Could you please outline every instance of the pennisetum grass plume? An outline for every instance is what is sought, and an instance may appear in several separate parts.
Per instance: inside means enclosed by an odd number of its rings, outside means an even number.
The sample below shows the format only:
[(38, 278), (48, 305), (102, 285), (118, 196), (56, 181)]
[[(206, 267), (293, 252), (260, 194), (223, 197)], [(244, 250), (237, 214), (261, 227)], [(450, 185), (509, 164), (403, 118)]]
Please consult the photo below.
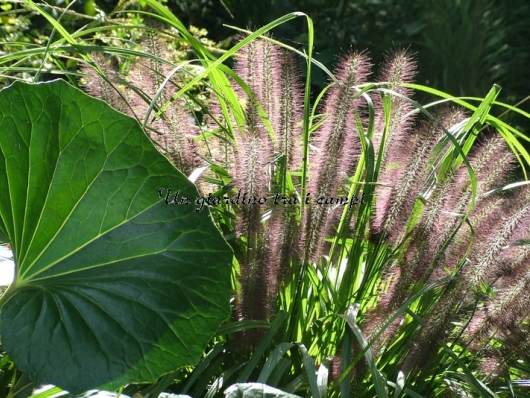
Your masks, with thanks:
[[(310, 117), (309, 87), (302, 117), (301, 88), (295, 59), (271, 39), (252, 34), (216, 60), (196, 40), (191, 42), (204, 61), (192, 83), (210, 76), (211, 92), (220, 100), (209, 111), (222, 127), (208, 130), (199, 144), (195, 144), (199, 126), (190, 125), (184, 93), (190, 90), (192, 82), (182, 85), (178, 76), (166, 80), (169, 71), (152, 56), (131, 63), (131, 77), (116, 76), (116, 81), (128, 84), (122, 95), (129, 101), (138, 119), (143, 119), (148, 108), (158, 113), (147, 127), (155, 143), (183, 172), (195, 169), (198, 157), (188, 155), (203, 149), (201, 145), (210, 145), (211, 183), (217, 193), (269, 199), (265, 204), (230, 205), (222, 209), (224, 231), (232, 242), (239, 270), (234, 314), (242, 337), (235, 342), (248, 353), (257, 346), (259, 357), (269, 354), (257, 328), (245, 330), (251, 320), (271, 321), (279, 308), (292, 311), (282, 342), (298, 340), (324, 368), (330, 357), (343, 354), (341, 392), (349, 397), (347, 383), (367, 396), (374, 396), (373, 369), (393, 380), (402, 376), (405, 393), (431, 395), (432, 386), (448, 386), (452, 368), (465, 369), (459, 362), (473, 365), (469, 385), (481, 373), (492, 379), (502, 372), (510, 372), (509, 362), (519, 360), (528, 346), (528, 248), (514, 243), (528, 239), (529, 197), (522, 193), (511, 196), (492, 191), (504, 185), (515, 159), (499, 135), (479, 130), (484, 122), (511, 132), (510, 127), (488, 115), (498, 89), (477, 108), (467, 99), (451, 99), (474, 112), (468, 121), (462, 111), (450, 108), (433, 113), (410, 100), (415, 58), (401, 49), (389, 55), (378, 76), (379, 84), (367, 84), (371, 66), (365, 53), (353, 53), (339, 62), (335, 84), (331, 84), (315, 117)], [(317, 197), (343, 197), (362, 186), (376, 191), (369, 207), (348, 223), (350, 214), (343, 210), (338, 231), (334, 230), (341, 208), (316, 204)], [(281, 358), (270, 379), (280, 383), (308, 364), (307, 357), (300, 361), (293, 349)], [(342, 314), (350, 303), (359, 303), (360, 342), (345, 331)], [(145, 53), (170, 58), (156, 36), (144, 36)], [(238, 373), (239, 363), (215, 380), (216, 384), (230, 383)], [(294, 204), (270, 204), (276, 193), (296, 200)], [(441, 353), (448, 347), (457, 353), (457, 361), (436, 372), (451, 361)], [(311, 131), (311, 157), (302, 158), (302, 140), (306, 145)], [(222, 62), (235, 53), (236, 59), (235, 75)], [(467, 152), (471, 173), (455, 158)], [(146, 0), (153, 8), (170, 18), (159, 2)], [(322, 261), (328, 241), (333, 241), (329, 261)], [(213, 344), (224, 351), (224, 336), (217, 336)], [(100, 68), (114, 81), (113, 72), (100, 60)], [(369, 367), (364, 364), (368, 350), (376, 354)], [(301, 205), (301, 193), (310, 195), (310, 205)], [(101, 89), (93, 94), (118, 103)], [(265, 359), (268, 367), (284, 346)], [(234, 360), (223, 352), (218, 363)], [(186, 36), (183, 26), (175, 22), (175, 27)], [(478, 145), (469, 150), (476, 136)], [(259, 380), (267, 381), (263, 371)], [(215, 218), (222, 210), (213, 210)]]
[[(345, 175), (349, 175), (359, 159), (361, 148), (359, 133), (357, 129), (356, 117), (360, 117), (363, 112), (362, 108), (363, 100), (357, 97), (356, 86), (365, 82), (370, 70), (370, 64), (366, 55), (359, 53), (354, 53), (339, 62), (337, 76), (338, 84), (330, 88), (325, 101), (324, 108), (325, 121), (321, 127), (316, 133), (315, 145), (318, 151), (310, 172), (309, 194), (314, 198), (327, 197), (336, 197), (342, 184), (345, 180)], [(313, 203), (306, 212), (303, 229), (303, 251), (305, 261), (317, 261), (323, 247), (324, 241), (323, 236), (329, 232), (329, 225), (332, 218), (326, 207)]]

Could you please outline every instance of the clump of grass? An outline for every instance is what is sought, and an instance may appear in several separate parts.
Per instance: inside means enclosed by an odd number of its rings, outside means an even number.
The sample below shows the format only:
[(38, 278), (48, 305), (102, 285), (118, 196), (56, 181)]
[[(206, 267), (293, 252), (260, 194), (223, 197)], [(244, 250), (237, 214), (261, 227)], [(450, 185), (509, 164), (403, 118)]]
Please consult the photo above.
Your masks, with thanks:
[[(528, 188), (510, 184), (517, 157), (530, 158), (515, 138), (516, 131), (489, 114), (499, 90), (495, 87), (478, 105), (411, 83), (415, 73), (414, 56), (400, 49), (389, 54), (374, 84), (369, 79), (373, 68), (366, 53), (352, 52), (339, 61), (326, 92), (310, 102), (311, 44), (305, 57), (307, 81), (304, 87), (295, 50), (262, 34), (299, 14), (292, 13), (247, 36), (218, 59), (169, 12), (155, 1), (146, 1), (196, 50), (197, 62), (175, 61), (175, 54), (167, 50), (163, 35), (145, 33), (141, 41), (142, 57), (131, 51), (128, 74), (104, 54), (87, 54), (83, 71), (86, 90), (141, 121), (157, 146), (184, 174), (193, 175), (203, 166), (210, 168), (197, 181), (204, 195), (219, 199), (210, 211), (234, 248), (234, 317), (220, 332), (195, 372), (169, 378), (165, 387), (179, 393), (205, 393), (210, 384), (210, 397), (232, 383), (259, 380), (287, 391), (348, 396), (355, 390), (361, 397), (382, 394), (389, 386), (399, 393), (437, 395), (444, 389), (483, 394), (504, 388), (502, 377), (525, 378), (521, 365), (528, 345), (526, 288), (529, 284), (530, 253), (528, 249), (530, 213)], [(413, 100), (414, 88), (451, 99), (452, 105), (418, 104)], [(201, 102), (192, 91), (201, 79), (210, 97)], [(236, 58), (233, 71), (222, 64), (230, 55)], [(246, 194), (247, 204), (229, 201), (239, 195)], [(331, 367), (333, 381), (324, 377)], [(112, 52), (112, 46), (102, 46), (101, 51)], [(314, 33), (309, 22), (310, 44)], [(465, 372), (464, 382), (455, 374)]]

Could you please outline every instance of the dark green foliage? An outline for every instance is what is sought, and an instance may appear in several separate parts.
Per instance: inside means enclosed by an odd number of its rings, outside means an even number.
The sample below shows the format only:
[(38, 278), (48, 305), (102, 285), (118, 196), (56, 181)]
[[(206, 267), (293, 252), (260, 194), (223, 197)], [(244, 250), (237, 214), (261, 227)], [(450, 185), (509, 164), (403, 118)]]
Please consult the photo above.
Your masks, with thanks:
[[(206, 28), (215, 40), (223, 40), (234, 33), (221, 26), (221, 22), (241, 27), (252, 27), (263, 26), (271, 20), (291, 11), (302, 11), (312, 16), (317, 34), (315, 38), (315, 54), (320, 61), (330, 67), (337, 56), (352, 46), (359, 50), (368, 50), (376, 65), (381, 65), (386, 50), (398, 44), (418, 55), (419, 73), (415, 81), (455, 95), (480, 96), (494, 84), (498, 84), (504, 89), (500, 99), (512, 104), (527, 98), (530, 87), (527, 79), (522, 78), (530, 61), (530, 49), (527, 38), (530, 34), (530, 27), (526, 22), (530, 17), (530, 5), (524, 0), (511, 1), (481, 0), (425, 0), (410, 2), (391, 0), (372, 1), (368, 0), (345, 1), (341, 0), (275, 0), (268, 2), (250, 3), (245, 0), (224, 0), (224, 7), (215, 0), (187, 8), (185, 13), (193, 24)], [(304, 42), (306, 37), (305, 26), (301, 23), (281, 26), (274, 34), (289, 43)], [(325, 85), (325, 75), (316, 69), (313, 83), (320, 88)], [(511, 118), (529, 129), (528, 121), (511, 113)], [(521, 108), (529, 112), (530, 106), (525, 104)]]
[(53, 383), (75, 393), (102, 386), (112, 389), (131, 382), (154, 382), (160, 375), (179, 367), (196, 363), (209, 339), (229, 314), (231, 252), (211, 221), (208, 212), (196, 212), (193, 205), (167, 205), (164, 200), (168, 187), (193, 201), (199, 196), (193, 185), (158, 152), (136, 122), (63, 82), (57, 81), (50, 84), (31, 85), (19, 82), (0, 92), (0, 183), (3, 188), (0, 197), (0, 229), (9, 239), (16, 262), (16, 278), (2, 297), (2, 343), (21, 369), (34, 381)]

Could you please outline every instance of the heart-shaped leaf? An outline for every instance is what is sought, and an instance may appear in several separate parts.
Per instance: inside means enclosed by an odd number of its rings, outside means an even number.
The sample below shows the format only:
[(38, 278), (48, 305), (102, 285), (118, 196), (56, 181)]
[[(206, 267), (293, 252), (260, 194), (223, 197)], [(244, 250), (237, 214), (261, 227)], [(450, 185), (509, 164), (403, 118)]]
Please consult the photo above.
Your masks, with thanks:
[[(1, 299), (2, 343), (20, 369), (36, 381), (55, 384), (75, 393), (98, 387), (113, 389), (130, 382), (153, 382), (161, 375), (182, 366), (196, 364), (210, 338), (229, 313), (231, 250), (211, 220), (208, 210), (197, 211), (194, 202), (198, 196), (196, 188), (159, 153), (137, 122), (62, 81), (34, 85), (18, 82), (0, 92), (0, 235), (7, 236), (13, 250), (16, 266), (15, 280)], [(169, 188), (190, 200), (190, 204), (165, 204), (165, 188)]]

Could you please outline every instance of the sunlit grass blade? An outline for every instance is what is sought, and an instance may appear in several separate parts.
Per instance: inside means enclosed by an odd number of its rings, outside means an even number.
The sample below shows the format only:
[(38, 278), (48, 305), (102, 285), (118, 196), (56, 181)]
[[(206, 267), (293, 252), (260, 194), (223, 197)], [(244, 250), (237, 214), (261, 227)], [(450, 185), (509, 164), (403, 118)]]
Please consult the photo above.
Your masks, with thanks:
[[(485, 117), (483, 123), (489, 124), (496, 128), (516, 155), (527, 178), (527, 170), (530, 164), (530, 155), (525, 147), (519, 141), (520, 139), (528, 141), (530, 138), (505, 122), (494, 116), (489, 112), (479, 112)], [(449, 102), (459, 105), (474, 112), (479, 108), (468, 101), (484, 103), (485, 98), (469, 97), (456, 97), (442, 91), (426, 86), (410, 83), (408, 83), (404, 86), (430, 94), (443, 99), (424, 106), (427, 108)], [(502, 107), (530, 119), (530, 114), (519, 108), (511, 106), (501, 102), (495, 101), (499, 89), (494, 86), (489, 94), (490, 98), (494, 96), (493, 101), (488, 105), (484, 104), (483, 110), (490, 108), (494, 105)], [(520, 160), (524, 158), (524, 163)]]
[(307, 350), (303, 344), (299, 343), (297, 345), (302, 354), (302, 360), (307, 378), (309, 384), (312, 397), (316, 398), (320, 398), (320, 390), (318, 384), (316, 371), (314, 361), (309, 354)]
[(356, 321), (357, 316), (358, 306), (356, 308), (352, 305), (344, 316), (347, 323), (357, 340), (361, 348), (364, 352), (364, 356), (370, 372), (375, 390), (378, 397), (388, 397), (388, 390), (386, 380), (383, 375), (378, 369), (369, 347), (368, 343)]
[(47, 386), (40, 388), (36, 393), (31, 395), (31, 398), (52, 398), (69, 396), (71, 395), (67, 393), (69, 392), (64, 391), (58, 387), (51, 386)]

